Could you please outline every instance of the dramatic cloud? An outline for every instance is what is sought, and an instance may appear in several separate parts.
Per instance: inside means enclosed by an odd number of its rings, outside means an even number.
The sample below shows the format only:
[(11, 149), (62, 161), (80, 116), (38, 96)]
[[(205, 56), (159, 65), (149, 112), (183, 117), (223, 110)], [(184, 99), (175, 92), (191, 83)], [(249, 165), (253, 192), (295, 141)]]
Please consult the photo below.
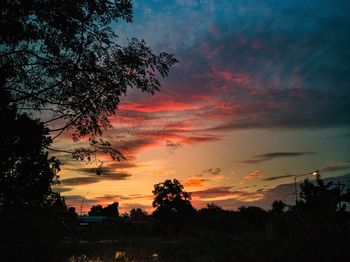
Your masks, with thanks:
[(240, 161), (241, 163), (252, 164), (263, 162), (275, 159), (276, 158), (296, 157), (300, 156), (316, 154), (315, 152), (274, 152), (270, 153), (254, 156), (253, 159), (246, 160), (242, 161)]
[[(139, 174), (143, 164), (135, 162), (144, 158), (141, 152), (158, 148), (179, 154), (190, 146), (222, 141), (236, 131), (255, 129), (308, 132), (312, 129), (342, 127), (341, 134), (330, 138), (349, 138), (346, 128), (350, 126), (350, 59), (350, 36), (349, 32), (350, 20), (348, 13), (350, 2), (343, 0), (335, 2), (327, 0), (310, 1), (296, 0), (277, 1), (271, 0), (230, 1), (226, 0), (186, 1), (169, 0), (165, 1), (135, 1), (134, 24), (116, 24), (116, 31), (121, 38), (134, 36), (147, 41), (156, 52), (164, 51), (175, 53), (180, 62), (172, 69), (168, 78), (162, 80), (161, 92), (152, 95), (131, 90), (121, 100), (118, 113), (110, 118), (114, 128), (106, 133), (109, 141), (128, 158), (129, 162), (111, 164), (104, 159), (104, 172), (100, 178), (90, 171), (78, 168), (79, 177), (61, 180), (64, 187), (92, 183), (104, 180), (120, 180), (130, 178), (130, 173)], [(195, 192), (193, 196), (197, 202), (202, 198), (216, 200), (232, 207), (249, 201), (266, 204), (275, 197), (290, 193), (288, 187), (282, 186), (274, 191), (265, 191), (257, 185), (245, 189), (258, 191), (251, 193), (223, 186), (214, 187)], [(310, 158), (317, 153), (309, 151), (314, 149), (302, 148), (295, 152), (269, 152), (248, 158), (246, 153), (242, 154), (241, 163), (250, 164), (264, 163), (268, 161), (300, 157)], [(211, 186), (214, 179), (224, 175), (220, 168), (210, 168), (192, 177), (183, 177), (184, 184), (199, 189)], [(249, 181), (271, 181), (287, 178), (291, 175), (262, 178), (258, 170), (244, 178), (240, 183), (244, 184)], [(320, 168), (321, 172), (348, 170), (348, 163), (329, 163)], [(166, 170), (173, 175), (177, 170), (162, 165), (159, 170)], [(72, 139), (67, 131), (62, 143)], [(325, 157), (321, 149), (316, 157)], [(68, 161), (71, 156), (64, 154), (64, 161)], [(151, 156), (160, 157), (154, 150)], [(202, 169), (198, 169), (188, 174), (195, 174)], [(263, 196), (262, 202), (256, 201)], [(67, 148), (65, 143), (61, 148)], [(136, 195), (134, 203), (138, 202)]]
[[(130, 26), (134, 35), (140, 34), (140, 38), (150, 39), (156, 49), (174, 50), (181, 62), (172, 71), (169, 78), (164, 81), (162, 93), (158, 93), (154, 96), (129, 92), (127, 97), (122, 99), (117, 115), (111, 121), (116, 128), (126, 128), (123, 136), (116, 139), (114, 145), (122, 151), (131, 156), (146, 148), (166, 146), (173, 151), (189, 144), (214, 142), (223, 138), (222, 132), (254, 128), (267, 129), (297, 129), (342, 126), (350, 125), (350, 92), (348, 86), (350, 82), (348, 71), (350, 64), (345, 58), (349, 55), (350, 36), (345, 33), (349, 20), (345, 10), (349, 3), (342, 3), (343, 8), (336, 8), (327, 1), (323, 0), (306, 4), (302, 0), (276, 2), (271, 0), (263, 1), (209, 1), (192, 5), (183, 5), (176, 1), (138, 3), (135, 9), (135, 15), (139, 21)], [(257, 163), (280, 157), (302, 156), (313, 152), (278, 152), (255, 157), (246, 163)], [(166, 15), (169, 11), (173, 12), (171, 18)], [(120, 129), (116, 129), (114, 133), (120, 135)], [(177, 36), (180, 27), (182, 34)], [(127, 35), (130, 29), (122, 32)], [(189, 20), (192, 26), (188, 27)]]

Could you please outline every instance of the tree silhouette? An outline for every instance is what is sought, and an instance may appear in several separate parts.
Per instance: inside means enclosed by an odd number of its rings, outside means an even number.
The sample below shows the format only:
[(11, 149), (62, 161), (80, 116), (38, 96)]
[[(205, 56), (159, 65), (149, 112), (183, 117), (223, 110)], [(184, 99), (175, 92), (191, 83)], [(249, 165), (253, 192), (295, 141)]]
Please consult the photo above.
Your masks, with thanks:
[(316, 179), (315, 183), (311, 183), (307, 178), (300, 186), (301, 190), (300, 195), (301, 200), (298, 201), (293, 211), (296, 223), (303, 225), (303, 232), (311, 232), (315, 234), (333, 232), (337, 227), (339, 231), (344, 225), (346, 219), (346, 198), (343, 197), (347, 195), (341, 192), (341, 188), (331, 182), (326, 183), (318, 176)]
[(321, 210), (329, 212), (334, 212), (340, 209), (345, 209), (347, 205), (343, 204), (339, 209), (339, 205), (338, 205), (343, 198), (342, 193), (339, 187), (333, 185), (333, 182), (324, 183), (324, 181), (320, 177), (316, 177), (316, 184), (311, 183), (308, 179), (304, 180), (304, 183), (300, 185), (301, 188), (300, 197), (302, 200), (300, 204), (306, 206), (308, 210), (315, 212)]
[(271, 206), (271, 211), (270, 209), (268, 213), (267, 228), (267, 233), (269, 236), (272, 232), (274, 236), (280, 237), (283, 237), (287, 235), (287, 225), (286, 208), (287, 206), (283, 201), (279, 200), (274, 200)]
[(224, 211), (221, 207), (213, 203), (207, 203), (207, 207), (202, 209), (198, 210), (198, 213), (202, 216), (206, 218), (213, 216), (217, 216)]
[(136, 209), (132, 209), (130, 212), (130, 217), (132, 220), (135, 219), (143, 219), (147, 217), (147, 212), (141, 209), (142, 208), (138, 208)]
[(96, 205), (95, 205), (91, 207), (89, 212), (88, 213), (89, 216), (102, 216), (103, 214), (103, 209), (102, 205), (98, 205), (100, 204)]
[(185, 191), (183, 186), (178, 180), (174, 179), (172, 180), (166, 180), (162, 183), (155, 184), (152, 192), (154, 196), (153, 207), (157, 208), (153, 213), (154, 216), (163, 222), (174, 222), (174, 220), (185, 220), (189, 219), (193, 216), (195, 211), (191, 204), (190, 200), (191, 200), (190, 194)]
[(107, 216), (108, 217), (118, 217), (119, 215), (119, 209), (118, 211), (119, 204), (118, 202), (114, 202), (103, 209), (103, 215)]
[(127, 45), (123, 46), (118, 43), (118, 36), (111, 27), (111, 22), (132, 22), (132, 5), (131, 0), (85, 0), (81, 1), (59, 0), (21, 0), (17, 1), (3, 1), (1, 5), (0, 38), (1, 42), (0, 55), (0, 67), (4, 84), (3, 88), (11, 93), (11, 102), (26, 110), (44, 112), (46, 117), (43, 121), (46, 127), (54, 123), (57, 128), (50, 128), (50, 132), (55, 132), (54, 137), (71, 128), (73, 132), (73, 140), (77, 140), (82, 136), (88, 135), (92, 137), (90, 147), (85, 150), (81, 149), (74, 153), (75, 158), (84, 158), (97, 151), (111, 153), (112, 158), (122, 158), (121, 154), (117, 151), (112, 149), (108, 142), (95, 139), (94, 137), (102, 134), (105, 129), (111, 127), (108, 117), (116, 113), (117, 107), (120, 101), (120, 96), (125, 95), (128, 89), (133, 88), (153, 94), (161, 88), (158, 76), (165, 77), (176, 60), (174, 56), (166, 53), (154, 54), (143, 40), (131, 39)]
[(25, 252), (27, 260), (36, 261), (42, 259), (49, 260), (59, 237), (61, 236), (66, 213), (65, 209), (57, 210), (55, 204), (61, 200), (59, 195), (53, 192), (51, 186), (58, 182), (59, 162), (53, 157), (49, 157), (45, 149), (51, 142), (47, 129), (39, 121), (30, 119), (26, 114), (18, 113), (16, 106), (10, 103), (10, 96), (0, 88), (0, 122), (4, 124), (0, 138), (0, 212), (1, 222), (0, 226), (1, 236), (0, 261), (19, 261)]
[(58, 183), (59, 161), (54, 157), (49, 157), (45, 148), (51, 144), (51, 140), (48, 136), (48, 131), (39, 121), (30, 119), (26, 114), (18, 114), (15, 105), (11, 105), (9, 101), (11, 97), (0, 88), (0, 123), (6, 123), (6, 127), (2, 129), (2, 134), (0, 137), (0, 156), (1, 160), (0, 167), (0, 203), (1, 209), (22, 209), (25, 207), (48, 207), (56, 200), (56, 194), (52, 191), (51, 186)]
[(274, 202), (272, 203), (270, 212), (277, 214), (280, 214), (284, 212), (287, 205), (282, 201), (280, 200), (274, 200), (276, 201), (272, 201)]
[(119, 209), (118, 211), (119, 203), (117, 202), (115, 202), (103, 208), (100, 204), (91, 207), (89, 213), (88, 211), (89, 216), (101, 216), (114, 217), (118, 217), (119, 215)]

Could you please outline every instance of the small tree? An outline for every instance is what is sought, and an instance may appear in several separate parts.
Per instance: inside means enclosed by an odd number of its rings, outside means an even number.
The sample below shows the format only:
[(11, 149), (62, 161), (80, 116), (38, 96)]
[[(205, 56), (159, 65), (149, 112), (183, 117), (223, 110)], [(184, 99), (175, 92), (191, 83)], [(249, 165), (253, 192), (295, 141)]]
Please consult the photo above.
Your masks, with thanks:
[(157, 183), (154, 187), (153, 193), (155, 197), (153, 203), (153, 207), (157, 208), (153, 213), (154, 216), (163, 222), (174, 222), (174, 220), (186, 220), (191, 218), (194, 214), (195, 210), (192, 206), (190, 201), (191, 199), (190, 194), (185, 191), (183, 186), (178, 180), (174, 179), (172, 180), (166, 180), (162, 183)]

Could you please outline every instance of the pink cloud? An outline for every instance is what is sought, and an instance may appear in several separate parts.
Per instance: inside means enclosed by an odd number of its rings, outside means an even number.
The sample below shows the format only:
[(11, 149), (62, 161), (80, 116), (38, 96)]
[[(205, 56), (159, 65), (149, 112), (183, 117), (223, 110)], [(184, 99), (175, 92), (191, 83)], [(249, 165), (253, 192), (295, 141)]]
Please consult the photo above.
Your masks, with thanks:
[(186, 103), (178, 102), (174, 100), (166, 100), (168, 101), (161, 102), (155, 103), (157, 104), (152, 104), (151, 101), (130, 102), (119, 105), (119, 109), (124, 110), (153, 113), (155, 112), (170, 111), (177, 111), (184, 110), (197, 109), (199, 105), (195, 105), (188, 103)]

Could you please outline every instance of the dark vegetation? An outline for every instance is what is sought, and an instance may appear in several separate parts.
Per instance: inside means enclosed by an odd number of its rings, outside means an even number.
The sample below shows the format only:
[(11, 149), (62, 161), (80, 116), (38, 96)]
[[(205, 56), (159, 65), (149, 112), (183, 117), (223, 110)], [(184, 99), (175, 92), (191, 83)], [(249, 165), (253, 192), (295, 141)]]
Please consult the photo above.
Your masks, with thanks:
[[(118, 217), (116, 212), (105, 217), (104, 221), (95, 221), (83, 226), (77, 227), (75, 233), (71, 234), (68, 242), (63, 242), (67, 255), (79, 258), (98, 258), (113, 262), (116, 250), (122, 250), (121, 255), (116, 261), (292, 261), (346, 261), (348, 255), (346, 251), (350, 240), (350, 212), (346, 210), (346, 204), (350, 202), (350, 192), (344, 192), (341, 186), (330, 182), (326, 184), (319, 175), (313, 183), (306, 179), (301, 185), (300, 199), (293, 205), (287, 205), (279, 200), (273, 202), (270, 210), (266, 211), (258, 207), (252, 206), (243, 206), (235, 210), (225, 210), (213, 203), (209, 204), (204, 208), (196, 210), (192, 207), (190, 195), (177, 180), (167, 180), (154, 186), (154, 212), (150, 215), (140, 209), (131, 210), (130, 215), (124, 214)], [(96, 207), (100, 210), (105, 210), (101, 206), (92, 206), (90, 216), (94, 214)]]
[[(132, 21), (132, 1), (83, 0), (79, 1), (59, 0), (19, 0), (15, 1), (1, 1), (0, 38), (0, 121), (2, 128), (0, 144), (0, 261), (61, 261), (75, 253), (78, 257), (75, 261), (88, 261), (86, 257), (79, 257), (82, 253), (93, 256), (95, 252), (107, 249), (111, 252), (111, 258), (115, 259), (116, 246), (125, 252), (120, 255), (119, 261), (147, 260), (152, 253), (152, 260), (183, 261), (345, 261), (350, 235), (350, 219), (345, 204), (350, 201), (349, 193), (343, 193), (339, 186), (324, 183), (318, 176), (315, 184), (307, 180), (301, 185), (300, 201), (290, 207), (276, 200), (268, 212), (257, 207), (241, 207), (236, 211), (224, 210), (213, 203), (198, 211), (192, 207), (190, 195), (177, 180), (167, 180), (154, 186), (154, 213), (150, 215), (140, 209), (133, 209), (129, 214), (119, 215), (117, 202), (105, 207), (98, 205), (91, 208), (90, 220), (79, 220), (74, 208), (67, 208), (59, 194), (52, 191), (52, 186), (59, 182), (60, 161), (48, 154), (49, 150), (59, 150), (51, 148), (52, 140), (69, 129), (75, 142), (85, 135), (90, 137), (90, 147), (77, 149), (71, 152), (73, 158), (90, 160), (90, 155), (98, 151), (110, 154), (113, 159), (120, 160), (124, 156), (108, 142), (98, 137), (110, 126), (108, 117), (116, 112), (120, 96), (125, 94), (129, 88), (136, 88), (152, 94), (161, 88), (156, 76), (166, 76), (170, 68), (176, 61), (173, 55), (162, 53), (156, 56), (143, 41), (133, 39), (125, 46), (118, 45), (117, 36), (109, 26), (111, 22)], [(45, 112), (40, 121), (34, 117)]]
[[(111, 27), (111, 23), (132, 22), (132, 4), (130, 0), (83, 0), (79, 1), (63, 0), (21, 0), (11, 1), (3, 0), (0, 5), (0, 53), (1, 89), (9, 93), (10, 104), (16, 104), (19, 110), (42, 115), (41, 121), (53, 139), (66, 131), (70, 131), (73, 140), (77, 141), (84, 136), (90, 137), (90, 145), (70, 152), (75, 159), (91, 161), (91, 155), (97, 152), (108, 153), (115, 160), (122, 160), (124, 156), (107, 141), (99, 137), (107, 129), (112, 127), (108, 117), (116, 113), (121, 97), (131, 88), (153, 94), (161, 89), (158, 78), (167, 76), (171, 66), (178, 61), (172, 54), (162, 53), (155, 55), (143, 40), (132, 39), (124, 46), (119, 44), (121, 41)], [(56, 148), (49, 148), (56, 151), (66, 151)]]
[[(130, 0), (83, 0), (79, 1), (63, 0), (5, 0), (0, 2), (0, 118), (2, 130), (0, 149), (0, 261), (20, 261), (24, 256), (27, 261), (50, 261), (61, 238), (73, 229), (76, 223), (74, 210), (66, 208), (59, 194), (52, 192), (52, 186), (59, 182), (60, 161), (54, 157), (49, 156), (48, 151), (68, 153), (73, 159), (91, 161), (91, 155), (98, 152), (109, 154), (113, 160), (120, 160), (125, 157), (107, 141), (101, 137), (104, 131), (111, 127), (108, 117), (116, 113), (121, 96), (126, 94), (130, 88), (153, 94), (160, 89), (159, 77), (166, 77), (172, 65), (177, 62), (174, 56), (166, 53), (154, 54), (143, 40), (130, 39), (126, 45), (120, 45), (118, 37), (111, 27), (111, 23), (132, 22), (132, 4)], [(52, 147), (52, 141), (68, 130), (72, 135), (72, 140), (77, 141), (82, 137), (89, 137), (88, 145), (72, 151)], [(102, 172), (102, 163), (97, 161), (99, 165), (96, 172), (99, 176)]]

